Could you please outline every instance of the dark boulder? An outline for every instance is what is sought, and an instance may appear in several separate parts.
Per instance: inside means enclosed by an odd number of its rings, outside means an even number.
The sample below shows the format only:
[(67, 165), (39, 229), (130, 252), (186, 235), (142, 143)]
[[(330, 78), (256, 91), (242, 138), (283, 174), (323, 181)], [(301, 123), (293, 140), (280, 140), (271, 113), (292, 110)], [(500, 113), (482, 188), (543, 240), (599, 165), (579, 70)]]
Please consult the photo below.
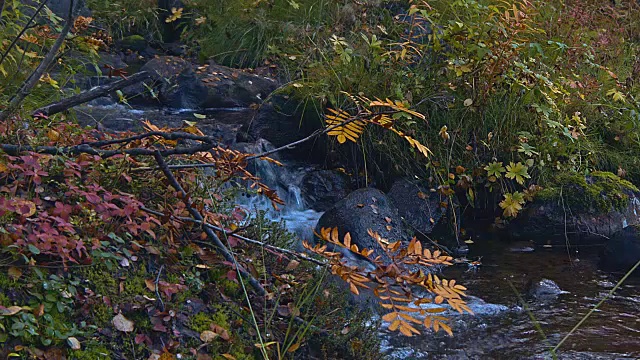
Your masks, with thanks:
[(511, 225), (512, 232), (515, 236), (530, 239), (540, 244), (565, 245), (568, 238), (572, 245), (583, 244), (603, 244), (615, 233), (627, 226), (640, 223), (640, 192), (634, 185), (609, 172), (594, 172), (589, 176), (585, 177), (577, 174), (563, 174), (556, 179), (556, 185), (547, 188), (538, 193), (534, 201), (524, 209), (522, 213)]
[[(189, 93), (194, 93), (187, 87), (196, 85), (192, 83), (188, 84), (181, 84), (177, 83), (179, 76), (184, 72), (187, 74), (193, 73), (193, 69), (190, 63), (183, 59), (176, 57), (158, 57), (147, 62), (140, 70), (148, 72), (150, 79), (138, 84), (130, 86), (122, 90), (129, 103), (133, 105), (150, 106), (165, 105), (160, 100), (170, 101), (179, 97), (174, 88), (179, 88), (185, 90)], [(169, 92), (173, 96), (164, 96), (163, 92)], [(173, 103), (180, 108), (184, 108), (179, 104)], [(188, 75), (180, 79), (189, 79)], [(198, 101), (192, 99), (190, 102)]]
[(198, 68), (199, 76), (207, 88), (207, 97), (203, 106), (209, 108), (222, 108), (245, 107), (254, 106), (261, 103), (278, 87), (278, 83), (273, 79), (252, 74), (246, 71), (227, 67), (212, 63)]
[(180, 72), (170, 83), (163, 83), (159, 93), (159, 99), (162, 104), (171, 108), (186, 109), (197, 109), (202, 108), (203, 101), (206, 100), (205, 96), (207, 88), (191, 67), (187, 67)]
[(339, 201), (348, 195), (351, 189), (350, 180), (346, 174), (335, 170), (318, 170), (306, 174), (302, 180), (302, 189), (306, 203), (315, 210), (320, 211), (326, 211)]
[[(631, 269), (640, 259), (640, 225), (632, 225), (614, 234), (605, 246), (601, 258), (601, 265), (605, 270), (625, 272)], [(633, 274), (640, 275), (640, 270), (636, 270)]]
[[(277, 147), (283, 146), (306, 137), (323, 127), (321, 109), (317, 104), (307, 103), (293, 96), (281, 93), (276, 93), (271, 95), (267, 101), (261, 105), (256, 116), (251, 123), (249, 134), (254, 138), (264, 138), (269, 140)], [(313, 140), (305, 142), (283, 152), (300, 160), (315, 162), (325, 155), (321, 152), (324, 148), (324, 138), (320, 137)]]
[(397, 181), (393, 184), (387, 195), (397, 209), (402, 220), (407, 222), (418, 234), (430, 234), (435, 226), (442, 217), (446, 214), (446, 210), (440, 204), (443, 200), (438, 192), (431, 192), (427, 184), (409, 178), (405, 178)]
[(256, 107), (276, 89), (277, 85), (275, 80), (248, 73), (244, 71), (211, 64), (195, 68), (192, 64), (181, 58), (170, 56), (164, 56), (155, 58), (146, 63), (141, 69), (150, 73), (151, 80), (143, 84), (134, 85), (126, 89), (125, 93), (131, 97), (136, 97), (138, 102), (150, 105), (158, 104), (174, 108), (211, 109)]
[[(358, 245), (359, 249), (365, 248), (374, 250), (374, 256), (386, 257), (379, 245), (368, 233), (369, 229), (379, 234), (390, 242), (399, 241), (409, 242), (409, 233), (399, 218), (398, 211), (385, 193), (373, 188), (363, 188), (350, 193), (347, 197), (336, 203), (331, 209), (327, 210), (319, 220), (315, 232), (319, 232), (321, 228), (338, 228), (341, 241), (346, 233), (350, 232), (352, 243)], [(349, 255), (350, 251), (345, 251), (345, 255)]]

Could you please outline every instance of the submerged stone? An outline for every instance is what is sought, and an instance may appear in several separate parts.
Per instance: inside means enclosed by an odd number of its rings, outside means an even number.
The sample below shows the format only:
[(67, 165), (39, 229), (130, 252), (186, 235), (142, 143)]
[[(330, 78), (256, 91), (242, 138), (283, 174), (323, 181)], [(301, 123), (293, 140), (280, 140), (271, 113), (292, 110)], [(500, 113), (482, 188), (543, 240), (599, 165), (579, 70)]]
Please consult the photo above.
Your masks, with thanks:
[(544, 301), (553, 300), (559, 296), (559, 295), (569, 293), (562, 290), (554, 281), (547, 279), (543, 279), (535, 283), (530, 284), (528, 292), (529, 295), (539, 301)]

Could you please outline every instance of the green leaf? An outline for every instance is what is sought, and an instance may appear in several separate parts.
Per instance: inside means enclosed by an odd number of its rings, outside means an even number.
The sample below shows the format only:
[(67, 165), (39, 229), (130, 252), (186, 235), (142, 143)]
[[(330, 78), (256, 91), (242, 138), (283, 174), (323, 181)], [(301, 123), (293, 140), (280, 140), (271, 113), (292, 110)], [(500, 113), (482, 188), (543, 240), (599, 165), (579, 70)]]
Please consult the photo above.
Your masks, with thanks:
[(40, 254), (40, 250), (35, 246), (32, 244), (28, 244), (28, 248), (31, 253), (35, 255), (36, 255)]
[(511, 162), (506, 168), (506, 172), (505, 176), (510, 179), (515, 179), (520, 185), (524, 184), (525, 178), (530, 178), (530, 176), (527, 172), (529, 168), (520, 162), (516, 163)]
[(493, 176), (497, 178), (500, 178), (502, 173), (506, 171), (504, 167), (502, 162), (493, 162), (484, 167), (488, 174), (488, 176)]
[(504, 210), (503, 215), (507, 217), (516, 217), (518, 213), (522, 208), (522, 206), (525, 202), (523, 193), (515, 192), (513, 193), (508, 193), (504, 194), (504, 200), (498, 204)]
[(206, 119), (206, 115), (201, 114), (197, 113), (192, 114), (195, 115), (193, 116), (199, 119)]

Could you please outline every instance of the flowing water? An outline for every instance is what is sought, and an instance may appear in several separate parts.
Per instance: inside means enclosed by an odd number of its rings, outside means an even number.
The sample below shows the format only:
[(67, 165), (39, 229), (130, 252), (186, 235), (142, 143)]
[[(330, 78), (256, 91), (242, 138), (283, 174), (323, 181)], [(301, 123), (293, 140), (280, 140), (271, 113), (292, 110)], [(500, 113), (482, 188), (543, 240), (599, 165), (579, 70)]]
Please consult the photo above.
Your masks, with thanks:
[[(472, 244), (469, 258), (482, 257), (482, 266), (472, 271), (461, 266), (445, 270), (445, 277), (457, 279), (469, 289), (471, 307), (477, 315), (451, 315), (454, 337), (428, 332), (416, 337), (407, 338), (382, 331), (383, 353), (393, 359), (551, 359), (549, 349), (555, 346), (587, 312), (613, 288), (621, 276), (604, 273), (597, 269), (597, 255), (588, 253), (554, 252), (530, 248), (528, 243), (512, 252), (514, 245), (505, 243), (487, 233)], [(640, 278), (630, 278), (562, 345), (558, 353), (559, 359), (640, 359)], [(264, 210), (271, 221), (285, 221), (287, 228), (301, 238), (310, 239), (313, 227), (322, 214), (306, 207), (300, 183), (302, 176), (312, 168), (308, 165), (290, 163), (281, 168), (265, 162), (258, 162), (255, 170), (266, 184), (277, 190), (286, 203), (282, 210), (274, 211), (269, 201), (261, 197), (240, 197), (238, 203), (250, 210)], [(127, 125), (132, 119), (162, 117), (165, 122), (167, 117), (174, 117), (178, 125), (180, 118), (189, 119), (189, 111), (169, 113), (157, 110), (140, 112), (118, 106), (107, 105), (81, 108), (92, 121), (110, 120)], [(539, 281), (545, 278), (554, 281), (567, 293), (547, 299), (535, 299), (527, 295), (526, 283)], [(243, 109), (214, 109), (219, 112), (241, 112)]]
[[(454, 321), (455, 337), (427, 334), (421, 337), (409, 338), (391, 337), (388, 354), (396, 358), (417, 359), (552, 359), (549, 349), (554, 347), (580, 320), (597, 303), (613, 288), (622, 275), (607, 274), (596, 269), (597, 257), (593, 254), (571, 254), (538, 250), (530, 252), (513, 252), (498, 240), (490, 239), (478, 245), (478, 251), (471, 250), (470, 256), (483, 256), (482, 265), (476, 272), (460, 268), (445, 272), (446, 276), (458, 279), (469, 288), (469, 293), (482, 299), (488, 303), (504, 305), (503, 311), (491, 312), (474, 316), (458, 316)], [(559, 359), (640, 359), (640, 278), (630, 278), (559, 348), (558, 355)], [(536, 282), (544, 278), (552, 280), (567, 293), (546, 299), (535, 299), (527, 294), (526, 285), (529, 281)]]

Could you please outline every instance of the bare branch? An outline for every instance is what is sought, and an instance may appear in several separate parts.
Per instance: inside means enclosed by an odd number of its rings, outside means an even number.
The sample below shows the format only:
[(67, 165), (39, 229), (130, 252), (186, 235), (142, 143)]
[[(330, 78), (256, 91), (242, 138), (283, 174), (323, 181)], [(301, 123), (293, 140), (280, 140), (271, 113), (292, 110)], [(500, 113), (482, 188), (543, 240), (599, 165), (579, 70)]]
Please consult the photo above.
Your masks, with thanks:
[(115, 150), (107, 150), (97, 149), (88, 144), (84, 144), (67, 147), (43, 146), (14, 145), (10, 144), (0, 144), (0, 149), (10, 155), (17, 155), (24, 152), (34, 152), (52, 155), (74, 155), (83, 154), (97, 155), (103, 158), (108, 158), (116, 155), (123, 154), (134, 156), (153, 156), (159, 151), (162, 156), (181, 155), (192, 155), (201, 152), (209, 151), (217, 145), (210, 143), (202, 144), (190, 147), (178, 147), (170, 149), (160, 150), (152, 149), (138, 148)]

